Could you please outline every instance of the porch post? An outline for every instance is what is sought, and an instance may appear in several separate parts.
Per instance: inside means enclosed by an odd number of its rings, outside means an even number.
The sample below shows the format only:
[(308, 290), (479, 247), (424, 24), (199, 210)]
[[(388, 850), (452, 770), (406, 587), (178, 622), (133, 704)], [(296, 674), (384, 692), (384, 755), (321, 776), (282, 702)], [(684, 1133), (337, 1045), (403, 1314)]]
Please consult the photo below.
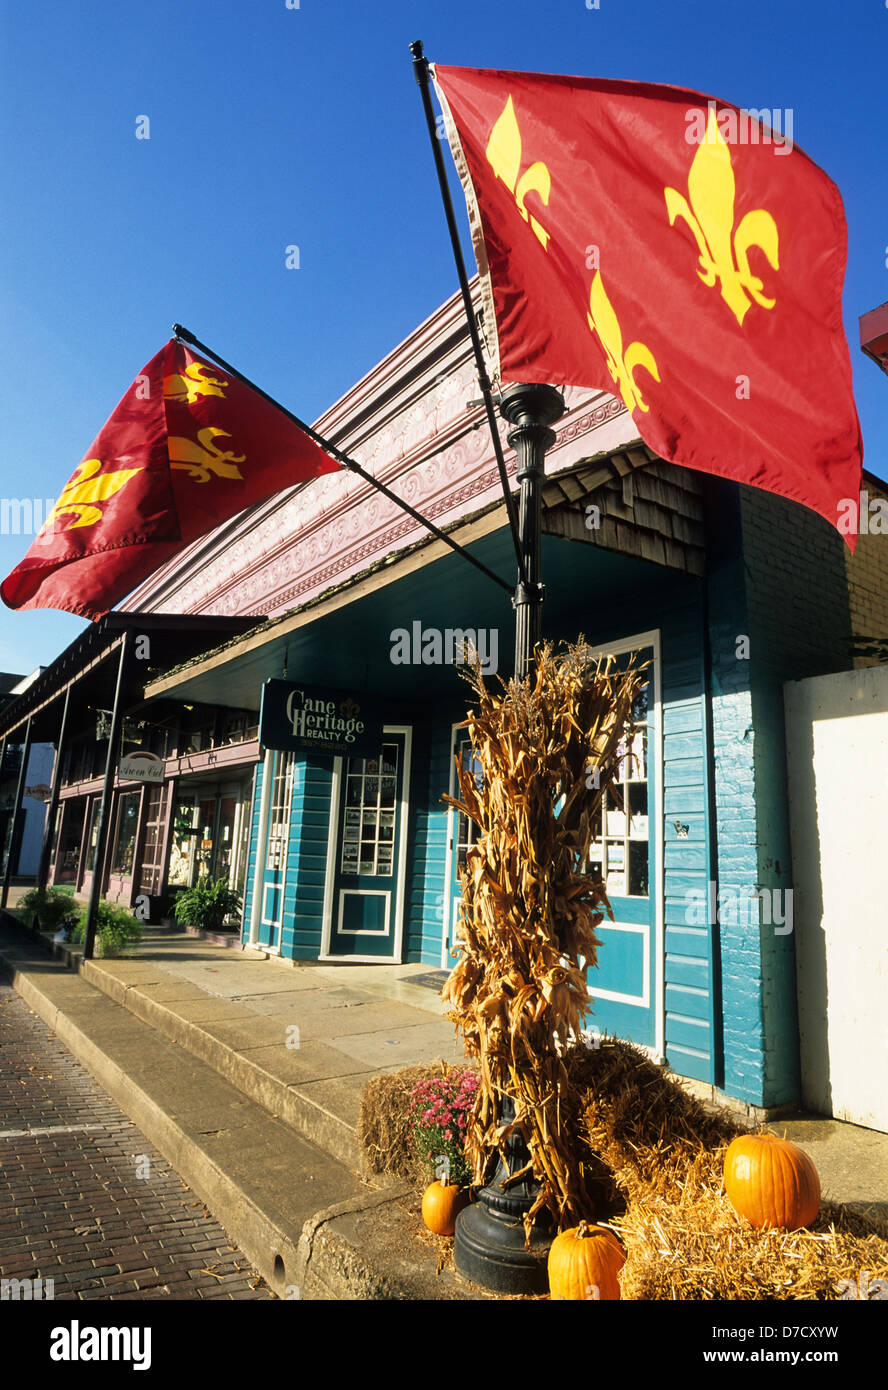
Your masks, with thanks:
[(13, 813), (10, 827), (9, 848), (6, 860), (2, 889), (0, 896), (0, 909), (6, 909), (12, 871), (12, 865), (16, 844), (16, 836), (18, 828), (27, 768), (30, 754), (31, 740), (32, 716), (28, 715), (22, 757), (17, 783)]
[(84, 938), (83, 960), (92, 959), (94, 944), (97, 911), (104, 877), (108, 829), (110, 817), (110, 808), (119, 749), (122, 720), (122, 701), (123, 683), (131, 636), (130, 631), (125, 629), (121, 641), (117, 677), (103, 788), (98, 819), (93, 875), (90, 890)]
[(64, 752), (71, 686), (66, 687), (60, 727), (57, 742), (57, 748), (52, 780), (50, 801), (48, 808), (37, 878), (37, 889), (41, 891), (45, 889), (48, 876), (54, 823), (58, 809), (61, 779), (61, 769)]

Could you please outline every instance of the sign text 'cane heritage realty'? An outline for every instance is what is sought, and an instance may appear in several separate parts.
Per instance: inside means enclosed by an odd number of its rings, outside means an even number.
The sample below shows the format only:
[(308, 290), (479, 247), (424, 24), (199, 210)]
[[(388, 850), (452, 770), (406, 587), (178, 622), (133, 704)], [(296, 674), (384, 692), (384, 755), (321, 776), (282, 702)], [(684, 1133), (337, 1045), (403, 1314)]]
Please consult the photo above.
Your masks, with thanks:
[(332, 756), (347, 755), (370, 755), (378, 753), (382, 738), (383, 714), (381, 703), (366, 696), (271, 678), (263, 685), (260, 712), (259, 743), (266, 748), (310, 754), (326, 753)]

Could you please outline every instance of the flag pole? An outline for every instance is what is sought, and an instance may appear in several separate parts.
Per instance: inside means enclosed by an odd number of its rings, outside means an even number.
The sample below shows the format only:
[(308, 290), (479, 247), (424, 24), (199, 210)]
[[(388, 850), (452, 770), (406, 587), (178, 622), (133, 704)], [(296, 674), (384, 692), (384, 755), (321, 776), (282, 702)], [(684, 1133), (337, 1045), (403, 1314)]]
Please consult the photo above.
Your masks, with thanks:
[(519, 533), (519, 524), (512, 496), (494, 409), (492, 391), (479, 335), (451, 197), (439, 141), (437, 137), (435, 117), (431, 101), (428, 59), (424, 56), (422, 41), (415, 41), (410, 45), (415, 76), (420, 89), (443, 204), (478, 373), (478, 377), (486, 412), (522, 583), (528, 586), (530, 582)]
[(513, 587), (410, 505), (364, 469), (353, 459), (342, 451), (196, 337), (180, 324), (173, 324), (172, 331), (175, 337), (211, 358), (225, 371), (232, 375), (278, 410), (345, 468), (360, 477), (429, 531), (491, 580), (511, 594)]

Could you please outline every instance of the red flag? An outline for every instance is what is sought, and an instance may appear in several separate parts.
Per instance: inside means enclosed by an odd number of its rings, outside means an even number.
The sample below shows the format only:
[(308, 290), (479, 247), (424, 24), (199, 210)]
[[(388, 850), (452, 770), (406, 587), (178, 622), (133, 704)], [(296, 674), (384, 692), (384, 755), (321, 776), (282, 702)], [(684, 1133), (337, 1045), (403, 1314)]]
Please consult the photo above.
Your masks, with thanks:
[(839, 526), (841, 501), (858, 498), (863, 456), (841, 311), (847, 235), (841, 199), (835, 184), (790, 139), (734, 107), (695, 92), (650, 84), (437, 66), (434, 73), (451, 143), (467, 196), (478, 264), (488, 301), (502, 379), (605, 389), (621, 396), (646, 444), (671, 462), (759, 487), (800, 502)]
[(339, 469), (339, 464), (276, 408), (231, 374), (201, 359), (180, 341), (170, 340), (136, 378), (64, 488), (49, 518), (24, 558), (0, 586), (3, 601), (13, 609), (58, 607), (96, 620), (182, 548), (237, 513), (297, 483)]

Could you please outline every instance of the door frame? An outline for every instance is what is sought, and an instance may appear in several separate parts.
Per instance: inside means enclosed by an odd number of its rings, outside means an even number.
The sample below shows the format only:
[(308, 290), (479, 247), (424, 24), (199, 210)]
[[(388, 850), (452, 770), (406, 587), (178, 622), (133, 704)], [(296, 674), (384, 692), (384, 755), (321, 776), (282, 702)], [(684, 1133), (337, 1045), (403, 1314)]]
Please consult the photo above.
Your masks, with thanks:
[[(658, 1064), (665, 1064), (665, 930), (664, 861), (664, 799), (662, 680), (661, 631), (657, 628), (615, 641), (587, 646), (591, 656), (622, 653), (647, 647), (653, 648), (653, 697), (649, 721), (649, 747), (653, 753), (656, 776), (656, 813), (651, 840), (654, 853), (653, 892), (654, 921), (653, 926), (654, 1000), (654, 1046), (636, 1044)], [(649, 1006), (650, 961), (648, 959), (644, 987)]]
[[(264, 847), (261, 862), (261, 871), (257, 879), (257, 898), (260, 908), (257, 930), (257, 948), (274, 957), (282, 957), (283, 938), (290, 845), (293, 830), (292, 819), (293, 788), (298, 775), (297, 770), (301, 763), (295, 752), (279, 750), (269, 750), (271, 757), (268, 767), (268, 800), (264, 803), (265, 817)], [(285, 830), (282, 843), (281, 880), (279, 884), (268, 884), (266, 880), (271, 812), (274, 801), (274, 788), (279, 765), (277, 760), (282, 757), (289, 760), (289, 779), (284, 790)], [(267, 896), (270, 887), (280, 894), (279, 904), (280, 914), (277, 919), (266, 916)], [(261, 928), (271, 928), (271, 940), (267, 943), (261, 939)], [(221, 793), (217, 798), (217, 811), (216, 822), (218, 825), (218, 810), (221, 800)]]
[[(267, 853), (267, 833), (271, 791), (271, 781), (270, 770), (273, 765), (274, 751), (266, 748), (262, 764), (262, 781), (260, 793), (259, 822), (257, 828), (255, 861), (250, 912), (250, 926), (247, 944), (256, 949), (261, 949), (258, 941), (260, 925), (262, 891)], [(249, 854), (250, 848), (248, 844), (247, 857), (249, 866)]]
[(400, 839), (396, 885), (396, 907), (393, 923), (393, 952), (392, 956), (331, 954), (335, 882), (341, 801), (344, 788), (343, 757), (338, 755), (334, 761), (331, 789), (322, 931), (319, 961), (376, 964), (400, 964), (403, 960), (403, 927), (406, 904), (406, 872), (411, 784), (411, 755), (413, 726), (384, 724), (382, 734), (402, 734), (405, 741), (400, 806), (399, 829)]
[[(457, 963), (456, 957), (449, 958), (447, 945), (454, 924), (453, 911), (454, 896), (453, 889), (453, 861), (456, 848), (456, 839), (458, 827), (458, 813), (453, 805), (447, 805), (446, 848), (444, 871), (441, 955), (441, 968), (452, 971)], [(448, 788), (450, 797), (456, 797), (459, 792), (456, 775), (456, 757), (459, 731), (464, 728), (465, 720), (452, 722), (450, 733), (450, 776)]]

